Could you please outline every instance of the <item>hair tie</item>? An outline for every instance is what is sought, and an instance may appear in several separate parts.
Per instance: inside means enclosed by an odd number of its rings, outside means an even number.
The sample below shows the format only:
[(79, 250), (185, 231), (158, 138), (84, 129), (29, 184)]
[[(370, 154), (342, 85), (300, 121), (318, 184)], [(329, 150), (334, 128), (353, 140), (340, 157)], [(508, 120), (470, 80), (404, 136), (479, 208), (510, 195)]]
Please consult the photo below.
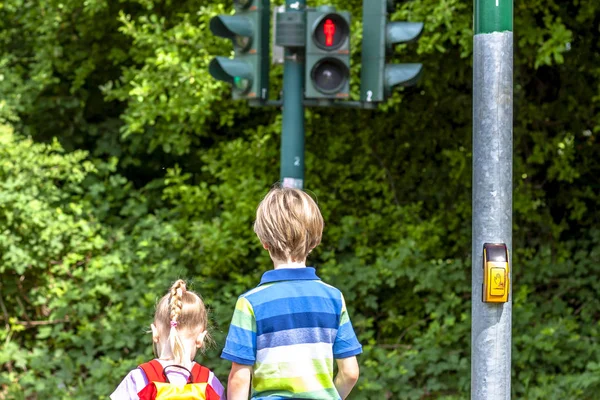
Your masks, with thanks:
[(170, 326), (173, 327), (177, 327), (177, 321), (170, 321)]

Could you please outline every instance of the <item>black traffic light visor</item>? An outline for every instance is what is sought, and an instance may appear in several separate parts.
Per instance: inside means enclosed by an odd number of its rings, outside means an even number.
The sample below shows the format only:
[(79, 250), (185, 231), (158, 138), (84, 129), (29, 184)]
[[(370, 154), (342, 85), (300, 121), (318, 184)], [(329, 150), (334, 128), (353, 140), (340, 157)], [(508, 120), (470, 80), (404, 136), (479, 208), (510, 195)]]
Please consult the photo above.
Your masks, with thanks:
[(249, 18), (242, 16), (230, 16), (220, 15), (213, 17), (210, 21), (210, 29), (213, 34), (217, 36), (232, 39), (236, 36), (251, 37), (253, 36), (253, 25)]
[(423, 32), (424, 24), (421, 22), (391, 22), (386, 25), (386, 43), (390, 45), (398, 43), (404, 43), (416, 41), (420, 37)]
[(243, 61), (232, 59), (225, 57), (215, 57), (209, 64), (209, 72), (215, 79), (227, 82), (233, 85), (236, 85), (236, 79), (252, 80), (253, 77), (251, 65)]
[(413, 86), (418, 82), (422, 74), (422, 64), (386, 64), (385, 69), (385, 89), (390, 90), (396, 86)]

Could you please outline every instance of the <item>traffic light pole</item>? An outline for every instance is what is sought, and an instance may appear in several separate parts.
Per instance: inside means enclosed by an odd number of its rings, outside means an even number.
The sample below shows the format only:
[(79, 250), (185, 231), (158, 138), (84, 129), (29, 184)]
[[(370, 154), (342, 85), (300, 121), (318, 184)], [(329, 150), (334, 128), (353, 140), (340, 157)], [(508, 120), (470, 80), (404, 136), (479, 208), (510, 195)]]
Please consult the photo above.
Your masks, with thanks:
[(513, 98), (513, 0), (474, 0), (473, 109), (473, 174), (472, 265), (472, 322), (471, 375), (471, 400), (507, 400), (511, 398), (511, 329), (512, 301), (511, 286), (508, 287), (508, 302), (490, 303), (483, 302), (483, 243), (504, 243), (508, 249), (510, 258), (512, 254), (512, 192), (513, 140), (512, 136)]
[[(305, 129), (304, 92), (304, 55), (302, 49), (293, 49), (285, 48), (283, 87), (283, 113), (281, 147), (280, 176), (283, 187), (303, 188), (304, 180), (304, 151)], [(305, 12), (306, 0), (286, 0), (286, 12)]]

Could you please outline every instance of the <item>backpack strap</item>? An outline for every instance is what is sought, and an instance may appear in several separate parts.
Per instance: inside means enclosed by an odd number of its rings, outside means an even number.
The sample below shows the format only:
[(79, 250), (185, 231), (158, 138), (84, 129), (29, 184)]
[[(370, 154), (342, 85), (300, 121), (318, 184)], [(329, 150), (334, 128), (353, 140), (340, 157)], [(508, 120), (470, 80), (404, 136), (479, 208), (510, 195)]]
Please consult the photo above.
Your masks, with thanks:
[(152, 361), (139, 365), (139, 367), (144, 373), (149, 383), (154, 382), (166, 382), (163, 372), (163, 368), (158, 360), (152, 360)]
[[(152, 360), (152, 361), (139, 365), (139, 368), (142, 369), (149, 382), (157, 382), (168, 383), (161, 363), (156, 360)], [(209, 378), (210, 370), (207, 368), (197, 363), (194, 363), (190, 375), (188, 379), (188, 383), (207, 383)], [(183, 367), (175, 366), (183, 369)]]
[(197, 363), (195, 363), (192, 368), (191, 374), (189, 382), (194, 383), (208, 383), (208, 382), (210, 371), (209, 369)]
[(206, 392), (205, 394), (206, 400), (221, 400), (220, 396), (218, 395), (212, 387), (213, 386), (207, 385), (206, 388)]
[[(193, 383), (209, 383), (210, 371), (209, 369), (197, 363), (195, 363), (192, 369)], [(221, 400), (221, 398), (216, 392), (210, 384), (206, 385), (205, 398), (207, 400)]]

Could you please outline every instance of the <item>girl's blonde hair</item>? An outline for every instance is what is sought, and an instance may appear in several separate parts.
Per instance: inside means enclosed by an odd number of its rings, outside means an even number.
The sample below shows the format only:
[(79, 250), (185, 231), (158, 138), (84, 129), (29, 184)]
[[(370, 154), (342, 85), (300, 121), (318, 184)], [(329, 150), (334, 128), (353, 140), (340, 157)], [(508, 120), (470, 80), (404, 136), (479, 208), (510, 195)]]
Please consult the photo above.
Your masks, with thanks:
[[(168, 340), (175, 363), (186, 366), (190, 364), (191, 360), (186, 358), (185, 349), (183, 342), (180, 336), (182, 332), (187, 330), (186, 334), (197, 335), (207, 329), (208, 317), (208, 312), (201, 298), (197, 293), (187, 290), (185, 281), (179, 279), (171, 287), (169, 293), (162, 297), (158, 303), (155, 314), (155, 324), (161, 333), (169, 330)], [(211, 340), (207, 333), (205, 340)]]

